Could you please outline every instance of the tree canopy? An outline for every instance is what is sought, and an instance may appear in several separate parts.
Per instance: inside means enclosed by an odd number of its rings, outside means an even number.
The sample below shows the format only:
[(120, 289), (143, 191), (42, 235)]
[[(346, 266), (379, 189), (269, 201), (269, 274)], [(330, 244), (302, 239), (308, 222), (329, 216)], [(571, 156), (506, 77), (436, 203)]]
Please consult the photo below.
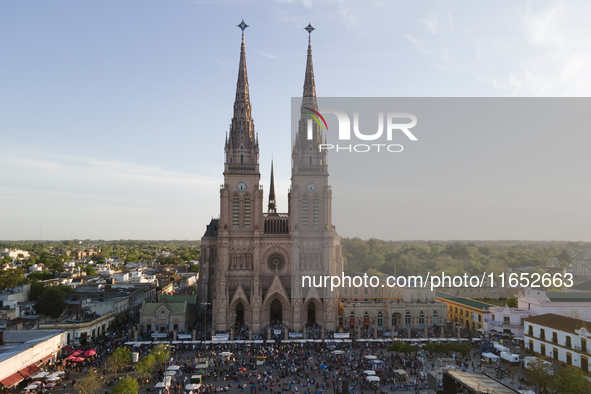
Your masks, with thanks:
[(137, 394), (139, 391), (139, 385), (136, 379), (129, 377), (124, 378), (124, 379), (117, 381), (111, 390), (111, 394)]

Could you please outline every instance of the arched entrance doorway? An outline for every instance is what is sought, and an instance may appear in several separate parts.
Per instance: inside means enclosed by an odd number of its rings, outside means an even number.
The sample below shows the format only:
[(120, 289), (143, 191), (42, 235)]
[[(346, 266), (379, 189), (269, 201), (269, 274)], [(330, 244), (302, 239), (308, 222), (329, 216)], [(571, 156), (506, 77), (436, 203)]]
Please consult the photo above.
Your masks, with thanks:
[(244, 307), (242, 303), (240, 301), (236, 306), (236, 320), (235, 324), (238, 325), (243, 325), (244, 323)]
[(270, 306), (270, 318), (271, 324), (282, 324), (282, 305), (278, 298), (274, 299)]
[(316, 322), (316, 308), (314, 302), (310, 302), (308, 306), (308, 319), (307, 323), (310, 324), (315, 324)]

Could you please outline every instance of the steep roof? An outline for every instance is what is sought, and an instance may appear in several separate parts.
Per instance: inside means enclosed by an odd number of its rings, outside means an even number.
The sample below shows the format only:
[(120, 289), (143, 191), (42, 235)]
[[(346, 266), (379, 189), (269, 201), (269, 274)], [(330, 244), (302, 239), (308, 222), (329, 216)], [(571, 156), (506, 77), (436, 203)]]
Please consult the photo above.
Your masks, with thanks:
[(217, 227), (219, 222), (219, 219), (212, 219), (206, 228), (206, 232), (204, 233), (203, 237), (217, 237), (218, 235), (218, 231)]
[(160, 306), (164, 305), (168, 311), (172, 314), (181, 314), (186, 312), (186, 303), (172, 303), (160, 302), (158, 303), (147, 303), (143, 306), (142, 310), (142, 314), (147, 315), (154, 315)]
[(542, 315), (533, 316), (523, 319), (526, 323), (527, 322), (555, 329), (576, 334), (575, 330), (577, 330), (583, 327), (589, 332), (591, 332), (591, 323), (578, 319), (570, 317), (550, 313)]
[(196, 295), (163, 295), (162, 298), (163, 301), (168, 304), (175, 303), (184, 303), (185, 301), (189, 304), (196, 304)]

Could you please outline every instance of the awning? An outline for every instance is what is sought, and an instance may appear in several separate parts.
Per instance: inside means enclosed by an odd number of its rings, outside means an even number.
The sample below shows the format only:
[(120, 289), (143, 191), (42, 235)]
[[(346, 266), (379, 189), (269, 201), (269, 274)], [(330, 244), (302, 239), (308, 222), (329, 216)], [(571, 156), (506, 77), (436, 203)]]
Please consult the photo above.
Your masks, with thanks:
[(5, 378), (1, 380), (0, 379), (0, 383), (1, 383), (8, 388), (13, 387), (25, 379), (17, 372), (18, 373), (16, 373)]
[(24, 378), (28, 378), (34, 375), (41, 370), (40, 369), (40, 368), (35, 365), (29, 365), (29, 366), (19, 371), (19, 372)]
[(40, 360), (41, 363), (46, 362), (53, 358), (53, 355), (51, 354), (45, 357)]
[(67, 345), (62, 349), (68, 354), (70, 354), (74, 352), (74, 349), (68, 345)]

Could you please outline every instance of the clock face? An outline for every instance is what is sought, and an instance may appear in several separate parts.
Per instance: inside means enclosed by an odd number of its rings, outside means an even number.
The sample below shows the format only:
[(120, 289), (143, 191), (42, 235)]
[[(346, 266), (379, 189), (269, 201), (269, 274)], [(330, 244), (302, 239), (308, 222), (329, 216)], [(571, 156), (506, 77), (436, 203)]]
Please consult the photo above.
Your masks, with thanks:
[(307, 183), (306, 190), (309, 192), (314, 192), (316, 189), (316, 187), (314, 183), (309, 183), (308, 185)]
[(241, 182), (237, 184), (237, 190), (241, 192), (244, 192), (245, 191), (247, 187), (245, 183), (243, 182)]

